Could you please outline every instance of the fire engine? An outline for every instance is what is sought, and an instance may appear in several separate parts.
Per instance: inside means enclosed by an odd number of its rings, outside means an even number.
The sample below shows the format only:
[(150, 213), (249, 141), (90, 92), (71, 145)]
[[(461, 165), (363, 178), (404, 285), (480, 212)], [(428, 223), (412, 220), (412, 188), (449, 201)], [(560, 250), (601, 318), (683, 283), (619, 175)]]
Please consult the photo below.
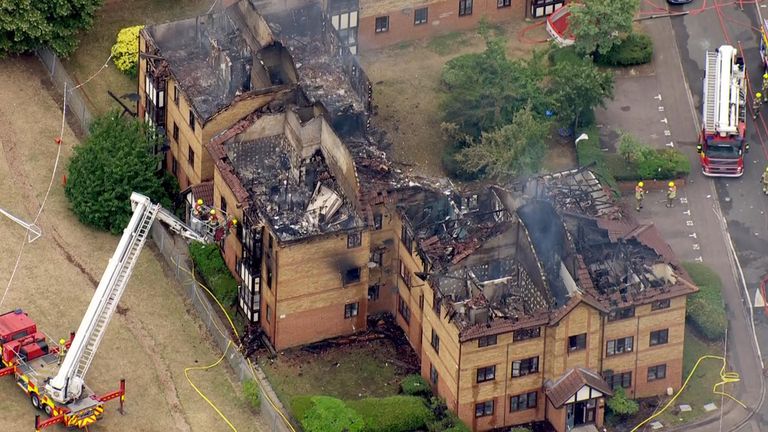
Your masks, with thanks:
[(733, 46), (723, 45), (718, 50), (706, 52), (706, 66), (703, 90), (703, 125), (698, 147), (703, 175), (712, 176), (739, 177), (744, 173), (744, 153), (749, 147), (745, 141), (746, 121), (746, 80), (744, 59)]
[(25, 393), (34, 407), (43, 410), (49, 418), (41, 422), (39, 414), (35, 420), (35, 428), (37, 432), (46, 427), (59, 423), (69, 427), (86, 428), (96, 422), (104, 411), (104, 402), (119, 398), (120, 410), (122, 414), (125, 395), (125, 380), (121, 380), (119, 389), (105, 394), (97, 394), (85, 385), (85, 377), (109, 323), (124, 291), (155, 219), (161, 220), (175, 232), (191, 240), (210, 242), (210, 238), (198, 234), (179, 220), (171, 213), (141, 194), (133, 193), (131, 197), (133, 214), (103, 275), (78, 328), (64, 343), (49, 339), (37, 326), (33, 319), (20, 309), (0, 315), (0, 376), (13, 375), (18, 385)]

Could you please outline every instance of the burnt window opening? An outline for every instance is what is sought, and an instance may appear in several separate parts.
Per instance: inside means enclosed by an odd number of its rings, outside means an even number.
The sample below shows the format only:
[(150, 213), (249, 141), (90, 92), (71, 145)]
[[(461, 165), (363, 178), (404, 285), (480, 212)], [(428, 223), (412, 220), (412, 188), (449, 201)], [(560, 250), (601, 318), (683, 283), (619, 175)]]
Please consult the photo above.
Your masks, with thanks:
[(272, 288), (273, 278), (272, 267), (271, 269), (271, 264), (268, 260), (266, 267), (266, 273), (267, 281), (266, 279), (267, 287), (271, 290)]
[(190, 127), (193, 132), (195, 131), (196, 123), (195, 116), (192, 110), (190, 108), (188, 116), (189, 124)]
[(265, 314), (266, 320), (269, 324), (270, 320), (271, 314), (271, 309), (269, 304), (266, 304), (266, 309)]
[(173, 175), (177, 175), (178, 173), (178, 163), (177, 159), (173, 156), (171, 158), (171, 171)]
[(173, 86), (173, 99), (174, 103), (178, 108), (180, 99), (179, 95), (178, 86), (179, 85), (175, 84)]
[(653, 366), (648, 368), (647, 375), (647, 380), (648, 382), (652, 381), (666, 378), (666, 363), (661, 365)]
[(497, 344), (497, 335), (491, 335), (487, 336), (479, 337), (478, 342), (478, 348), (484, 348), (482, 347), (492, 346)]
[(569, 352), (571, 352), (586, 349), (586, 345), (587, 335), (586, 333), (570, 336), (568, 342), (568, 348)]
[(409, 254), (412, 253), (413, 249), (413, 236), (405, 225), (403, 225), (401, 231), (401, 240), (403, 244), (407, 250)]
[(439, 354), (440, 343), (440, 339), (439, 336), (434, 329), (432, 329), (431, 334), (431, 345), (437, 354)]
[(465, 208), (470, 211), (474, 211), (479, 209), (478, 195), (476, 194), (472, 194), (464, 199)]
[(411, 323), (410, 322), (410, 309), (406, 302), (402, 296), (398, 296), (398, 312), (405, 322), (407, 324)]
[(373, 219), (374, 229), (377, 230), (381, 230), (383, 225), (382, 223), (383, 221), (382, 215), (381, 213), (377, 213), (373, 215)]
[(439, 317), (441, 309), (441, 300), (438, 294), (437, 290), (433, 291), (433, 305), (432, 305), (434, 313)]
[(226, 214), (228, 208), (226, 199), (222, 196), (221, 198), (220, 196), (220, 209), (222, 213)]
[(511, 0), (497, 0), (497, 8), (501, 8), (510, 7), (511, 5)]
[(380, 286), (379, 284), (375, 284), (370, 286), (369, 285), (368, 292), (368, 297), (367, 295), (369, 301), (374, 301), (378, 300), (380, 292)]
[(347, 236), (347, 247), (348, 249), (355, 248), (361, 246), (362, 236), (361, 232), (352, 232), (354, 233), (349, 233)]
[(371, 253), (371, 259), (370, 257), (371, 262), (376, 264), (377, 266), (382, 267), (383, 265), (383, 251), (377, 250), (376, 250)]
[(538, 392), (534, 391), (523, 394), (510, 397), (510, 412), (522, 411), (524, 410), (536, 408), (537, 404), (537, 393)]
[(484, 401), (486, 402), (477, 403), (475, 407), (475, 417), (480, 418), (478, 417), (492, 416), (494, 409), (494, 400)]
[(423, 7), (425, 8), (420, 8), (415, 10), (414, 15), (414, 25), (419, 25), (427, 23), (428, 19), (428, 7)]
[(662, 330), (652, 331), (650, 334), (650, 338), (649, 345), (652, 346), (667, 344), (668, 342), (668, 337), (669, 329), (664, 329)]
[(437, 370), (433, 364), (431, 364), (430, 367), (430, 381), (433, 386), (437, 386), (439, 378), (439, 374), (438, 374)]
[(380, 17), (376, 17), (375, 22), (375, 32), (378, 33), (387, 32), (389, 29), (389, 16), (384, 16)]
[(603, 377), (606, 382), (613, 390), (617, 390), (620, 388), (630, 388), (632, 385), (632, 372), (613, 373), (612, 371), (608, 370), (603, 373)]
[(651, 305), (651, 310), (654, 311), (664, 309), (666, 309), (670, 307), (670, 299), (663, 299), (665, 300), (654, 301)]
[(172, 128), (172, 137), (174, 141), (178, 143), (179, 135), (179, 130), (178, 126), (174, 120)]
[(411, 275), (407, 267), (403, 261), (400, 261), (400, 270), (399, 274), (401, 278), (409, 290), (411, 289)]
[(345, 306), (344, 313), (344, 317), (345, 319), (349, 319), (358, 316), (359, 306), (359, 302), (354, 302), (356, 303), (346, 304)]
[(608, 320), (609, 322), (631, 318), (635, 316), (635, 307), (628, 307), (624, 308), (613, 310), (609, 313)]
[(530, 374), (537, 373), (539, 365), (539, 357), (538, 356), (515, 361), (512, 364), (512, 378), (521, 377)]
[(535, 327), (531, 328), (521, 329), (513, 331), (513, 341), (516, 342), (522, 341), (530, 339), (537, 338), (541, 336), (541, 327)]
[(495, 380), (495, 376), (496, 366), (495, 365), (491, 366), (478, 368), (476, 372), (476, 382), (479, 383)]
[(622, 338), (613, 340), (609, 340), (606, 344), (606, 356), (612, 356), (618, 354), (632, 352), (633, 350), (633, 336)]
[(355, 267), (349, 269), (345, 271), (343, 278), (343, 285), (347, 285), (359, 282), (361, 278), (361, 267)]
[(190, 146), (188, 149), (188, 158), (187, 158), (189, 165), (193, 167), (194, 168), (195, 159), (195, 155), (194, 151)]
[(459, 0), (459, 16), (467, 16), (472, 15), (473, 0)]

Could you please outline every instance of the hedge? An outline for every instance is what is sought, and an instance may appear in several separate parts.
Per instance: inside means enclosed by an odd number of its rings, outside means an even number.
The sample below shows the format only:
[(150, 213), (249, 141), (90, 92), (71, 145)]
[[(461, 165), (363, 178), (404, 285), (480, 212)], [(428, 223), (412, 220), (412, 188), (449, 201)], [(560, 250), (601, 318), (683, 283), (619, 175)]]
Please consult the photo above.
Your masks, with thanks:
[(423, 399), (415, 396), (406, 396), (401, 395), (382, 398), (368, 398), (360, 400), (346, 402), (349, 406), (357, 411), (363, 418), (365, 422), (364, 432), (408, 432), (425, 429), (427, 424), (433, 420), (433, 414), (426, 405)]
[(231, 274), (225, 263), (218, 246), (214, 245), (209, 245), (198, 242), (192, 242), (189, 247), (190, 256), (195, 265), (195, 269), (204, 279), (205, 283), (219, 301), (225, 306), (230, 306), (235, 303), (237, 296), (237, 282)]
[(653, 51), (653, 44), (651, 39), (648, 35), (640, 33), (631, 33), (623, 38), (621, 42), (617, 44), (605, 55), (596, 55), (596, 59), (600, 64), (612, 66), (629, 66), (649, 63), (652, 59)]
[(722, 283), (720, 277), (706, 265), (698, 263), (687, 262), (682, 264), (699, 290), (699, 292), (689, 296), (687, 301), (686, 316), (703, 337), (711, 341), (720, 341), (724, 337), (727, 326), (727, 320), (724, 303), (722, 296)]
[(429, 385), (424, 378), (415, 374), (406, 376), (400, 383), (401, 392), (406, 395), (429, 397), (431, 394), (431, 390)]
[[(576, 152), (579, 166), (586, 166), (594, 163), (591, 169), (602, 183), (602, 185), (607, 187), (614, 191), (618, 191), (616, 180), (611, 172), (607, 169), (606, 156), (600, 146), (599, 139), (599, 130), (595, 125), (591, 125), (582, 131), (587, 134), (589, 138), (581, 141), (576, 145)], [(579, 136), (580, 132), (574, 135)]]
[(674, 149), (665, 149), (661, 150), (654, 150), (644, 153), (646, 157), (641, 163), (631, 163), (627, 161), (619, 154), (609, 154), (605, 155), (607, 169), (616, 180), (623, 181), (648, 180), (670, 180), (685, 177), (690, 173), (690, 163), (684, 153)]

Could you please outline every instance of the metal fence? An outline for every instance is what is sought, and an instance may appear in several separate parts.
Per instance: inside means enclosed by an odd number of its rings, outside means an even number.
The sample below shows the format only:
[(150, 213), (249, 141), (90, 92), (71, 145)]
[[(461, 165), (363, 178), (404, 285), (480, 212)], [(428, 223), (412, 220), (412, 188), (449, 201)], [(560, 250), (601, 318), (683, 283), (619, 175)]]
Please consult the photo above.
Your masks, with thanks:
[(241, 383), (246, 380), (256, 380), (261, 390), (261, 415), (271, 431), (282, 432), (293, 432), (300, 431), (299, 427), (286, 421), (280, 413), (288, 416), (285, 409), (277, 397), (260, 368), (244, 358), (235, 346), (236, 342), (230, 344), (229, 325), (222, 320), (216, 311), (217, 305), (211, 301), (208, 295), (195, 279), (192, 272), (186, 241), (182, 238), (173, 234), (160, 224), (154, 223), (151, 232), (151, 237), (164, 257), (172, 268), (186, 298), (191, 304), (196, 312), (198, 317), (205, 325), (216, 346), (227, 353), (225, 357)]
[(85, 99), (81, 91), (70, 77), (55, 53), (48, 48), (41, 48), (36, 50), (36, 54), (45, 67), (55, 87), (64, 94), (64, 99), (66, 103), (68, 112), (74, 114), (77, 118), (83, 130), (87, 135), (92, 120), (92, 116), (85, 103)]

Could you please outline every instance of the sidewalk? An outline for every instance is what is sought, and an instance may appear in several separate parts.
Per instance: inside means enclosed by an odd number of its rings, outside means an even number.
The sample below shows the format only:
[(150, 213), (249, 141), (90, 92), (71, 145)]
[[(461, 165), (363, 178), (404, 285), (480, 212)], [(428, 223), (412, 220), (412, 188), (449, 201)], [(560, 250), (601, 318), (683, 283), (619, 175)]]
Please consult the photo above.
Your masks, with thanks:
[[(644, 22), (644, 29), (653, 39), (655, 48), (652, 74), (617, 76), (615, 88), (617, 99), (597, 113), (598, 122), (611, 127), (633, 132), (646, 143), (656, 148), (669, 147), (668, 143), (673, 142), (675, 147), (687, 154), (693, 170), (685, 186), (679, 190), (677, 203), (674, 208), (666, 208), (664, 191), (652, 192), (647, 195), (644, 208), (635, 214), (631, 195), (626, 197), (628, 214), (639, 221), (655, 223), (681, 261), (696, 261), (705, 263), (721, 276), (729, 321), (728, 350), (729, 367), (741, 374), (742, 380), (732, 392), (748, 406), (753, 407), (759, 403), (762, 392), (762, 370), (756, 356), (747, 305), (742, 298), (743, 289), (736, 281), (738, 276), (730, 254), (730, 242), (720, 210), (713, 182), (700, 173), (696, 145), (698, 130), (696, 117), (681, 63), (670, 18), (663, 18)], [(748, 413), (735, 403), (727, 403), (723, 412), (722, 431), (727, 431), (740, 424)], [(703, 420), (701, 424), (692, 424), (675, 430), (720, 431), (720, 411), (716, 414)], [(600, 139), (609, 139), (614, 136), (607, 127), (603, 126)], [(749, 423), (754, 431), (760, 430), (758, 420), (752, 419)], [(611, 147), (613, 143), (602, 143), (603, 148)]]

